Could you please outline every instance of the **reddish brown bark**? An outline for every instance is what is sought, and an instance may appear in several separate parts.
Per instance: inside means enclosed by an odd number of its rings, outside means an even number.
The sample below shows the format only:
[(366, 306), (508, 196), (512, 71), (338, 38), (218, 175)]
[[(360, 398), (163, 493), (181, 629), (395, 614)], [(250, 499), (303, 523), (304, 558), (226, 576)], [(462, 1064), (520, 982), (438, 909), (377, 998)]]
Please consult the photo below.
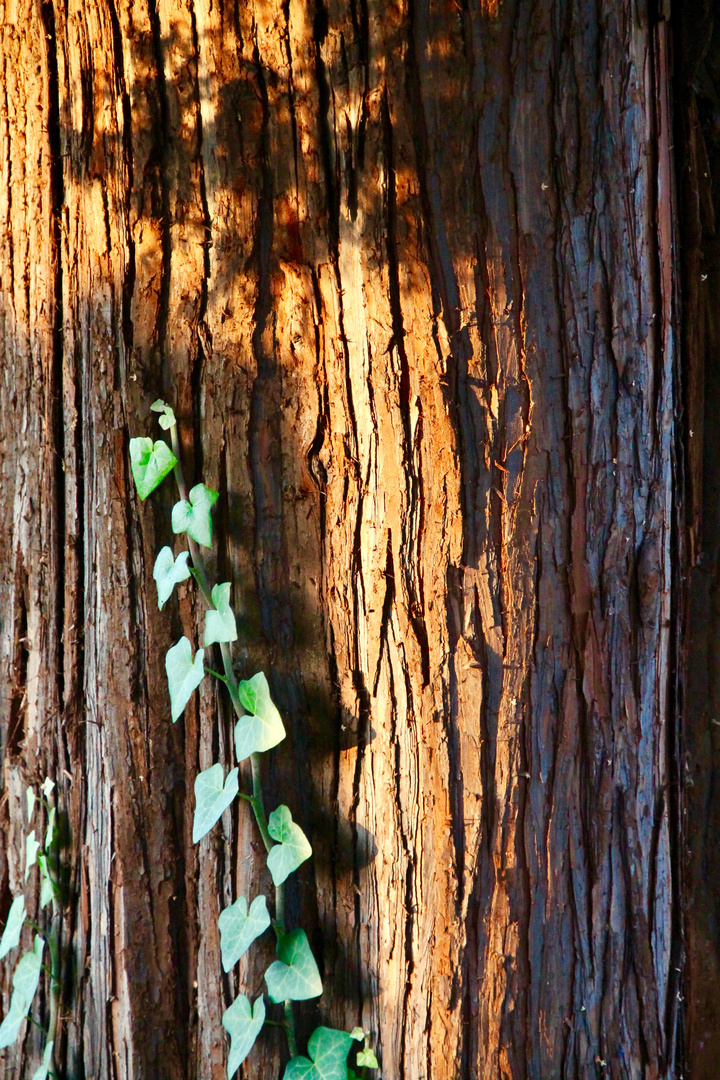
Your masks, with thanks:
[[(127, 437), (151, 432), (150, 401), (172, 400), (181, 423), (188, 476), (219, 489), (216, 571), (234, 584), (242, 631), (234, 659), (245, 676), (264, 666), (290, 733), (266, 768), (272, 806), (281, 793), (314, 842), (315, 856), (290, 892), (291, 917), (308, 927), (326, 979), (323, 999), (299, 1012), (303, 1035), (317, 1022), (370, 1028), (386, 1078), (659, 1080), (674, 1075), (679, 952), (676, 652), (684, 546), (678, 522), (680, 385), (676, 319), (668, 24), (653, 11), (612, 0), (594, 3), (316, 1), (88, 0), (38, 6), (19, 0), (4, 9), (0, 108), (3, 468), (0, 603), (6, 862), (0, 863), (3, 911), (18, 880), (22, 784), (48, 767), (57, 776), (70, 820), (73, 895), (64, 930), (68, 958), (61, 1054), (71, 1076), (223, 1078), (227, 1052), (219, 1016), (239, 985), (257, 994), (267, 956), (253, 954), (238, 978), (221, 979), (216, 914), (240, 890), (259, 887), (262, 866), (244, 808), (195, 849), (190, 842), (195, 772), (230, 755), (230, 713), (208, 685), (175, 729), (170, 722), (162, 656), (183, 631), (195, 640), (200, 612), (189, 589), (158, 614), (150, 575), (157, 549), (169, 539), (170, 489), (139, 505), (128, 473)], [(242, 1075), (281, 1076), (279, 1039), (261, 1038)], [(4, 1057), (7, 1076), (32, 1075), (36, 1035)]]

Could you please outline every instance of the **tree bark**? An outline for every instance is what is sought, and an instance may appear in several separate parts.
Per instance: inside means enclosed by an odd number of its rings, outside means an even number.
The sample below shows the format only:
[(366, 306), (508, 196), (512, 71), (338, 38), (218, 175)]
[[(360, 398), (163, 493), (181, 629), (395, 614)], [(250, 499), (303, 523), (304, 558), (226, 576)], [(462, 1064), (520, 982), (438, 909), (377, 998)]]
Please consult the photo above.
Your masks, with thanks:
[[(270, 804), (288, 802), (316, 851), (289, 893), (291, 921), (307, 927), (324, 976), (324, 997), (299, 1011), (303, 1039), (317, 1022), (369, 1029), (388, 1079), (659, 1080), (675, 1075), (680, 929), (678, 641), (685, 551), (678, 418), (682, 404), (678, 350), (668, 22), (650, 5), (608, 0), (524, 4), (516, 0), (314, 0), (119, 0), (6, 0), (2, 18), (0, 317), (2, 321), (0, 604), (3, 784), (2, 911), (21, 881), (22, 793), (26, 781), (54, 774), (69, 821), (72, 899), (65, 918), (62, 1060), (72, 1078), (223, 1078), (228, 1055), (220, 1015), (239, 987), (255, 997), (270, 953), (253, 953), (236, 976), (221, 977), (217, 913), (234, 896), (261, 886), (263, 861), (244, 805), (195, 848), (191, 840), (195, 772), (231, 755), (229, 708), (209, 683), (172, 727), (162, 657), (183, 632), (196, 642), (202, 612), (188, 588), (159, 614), (151, 574), (156, 552), (170, 539), (171, 488), (140, 505), (129, 474), (128, 437), (153, 432), (149, 403), (162, 395), (179, 416), (187, 478), (219, 489), (213, 577), (233, 581), (241, 631), (234, 658), (243, 677), (265, 667), (290, 734), (266, 765)], [(284, 1053), (278, 1037), (263, 1035), (241, 1075), (280, 1078)], [(41, 1043), (34, 1032), (4, 1055), (4, 1076), (32, 1076)], [(8, 1006), (10, 969), (3, 969), (3, 1009)]]

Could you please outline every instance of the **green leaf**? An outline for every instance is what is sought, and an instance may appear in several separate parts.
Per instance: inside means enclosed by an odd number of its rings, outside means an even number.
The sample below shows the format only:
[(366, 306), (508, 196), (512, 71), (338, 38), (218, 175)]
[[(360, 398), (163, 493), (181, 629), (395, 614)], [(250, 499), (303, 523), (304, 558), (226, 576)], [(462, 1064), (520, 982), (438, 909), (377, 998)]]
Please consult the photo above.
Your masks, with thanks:
[(308, 1042), (308, 1052), (313, 1060), (300, 1056), (291, 1059), (286, 1068), (283, 1080), (347, 1080), (348, 1075), (347, 1056), (352, 1046), (353, 1040), (352, 1036), (346, 1032), (320, 1026), (314, 1030)]
[(16, 947), (19, 943), (23, 925), (26, 915), (24, 895), (21, 895), (13, 899), (0, 943), (0, 960), (11, 950)]
[(54, 1041), (50, 1040), (46, 1043), (41, 1066), (37, 1069), (33, 1075), (32, 1080), (46, 1080), (51, 1067)]
[(172, 721), (175, 722), (182, 713), (194, 691), (200, 684), (204, 676), (203, 658), (204, 652), (203, 648), (198, 649), (193, 660), (191, 644), (187, 637), (183, 636), (177, 644), (168, 650), (165, 662), (171, 706)]
[(249, 680), (240, 682), (238, 689), (241, 703), (248, 713), (239, 719), (235, 726), (235, 738), (237, 761), (242, 761), (253, 753), (267, 751), (282, 741), (286, 734), (282, 719), (276, 707), (271, 700), (267, 680), (263, 672), (259, 672)]
[(205, 630), (204, 645), (208, 646), (214, 643), (225, 643), (237, 640), (237, 631), (235, 617), (229, 602), (231, 583), (223, 583), (214, 585), (211, 595), (216, 610), (209, 610), (205, 612)]
[(152, 403), (150, 407), (151, 411), (158, 413), (163, 413), (166, 407), (165, 403), (162, 399), (158, 399)]
[(46, 852), (52, 847), (56, 831), (56, 809), (53, 805), (48, 812), (48, 823), (45, 838), (44, 848)]
[(256, 938), (260, 936), (271, 924), (271, 919), (267, 909), (265, 895), (259, 895), (252, 902), (249, 912), (246, 898), (241, 896), (236, 902), (222, 911), (218, 920), (218, 925), (221, 935), (221, 948), (223, 969), (226, 973), (234, 966)]
[(287, 806), (281, 805), (269, 815), (268, 828), (270, 836), (279, 842), (270, 851), (267, 858), (267, 866), (271, 873), (274, 884), (278, 886), (312, 854), (312, 848), (301, 828), (293, 822), (291, 812)]
[(151, 411), (162, 414), (159, 417), (159, 425), (165, 430), (176, 424), (176, 419), (172, 408), (161, 399), (157, 399), (150, 407)]
[(144, 437), (130, 439), (130, 452), (132, 472), (140, 499), (144, 501), (177, 464), (177, 460), (170, 449), (164, 441), (160, 440), (153, 443), (152, 439)]
[(196, 797), (196, 806), (193, 824), (193, 843), (197, 843), (214, 825), (236, 796), (239, 790), (238, 767), (232, 769), (223, 785), (224, 770), (219, 762), (196, 776), (194, 788)]
[(378, 1069), (379, 1067), (374, 1051), (369, 1048), (365, 1048), (357, 1053), (356, 1064), (360, 1067), (365, 1067), (373, 1069)]
[(19, 962), (13, 976), (13, 992), (10, 1008), (0, 1027), (0, 1049), (9, 1046), (16, 1038), (23, 1021), (28, 1011), (38, 985), (44, 947), (44, 940), (40, 935), (36, 935), (34, 941), (34, 951), (26, 953)]
[(302, 1001), (319, 996), (322, 992), (322, 983), (315, 959), (310, 948), (306, 934), (303, 930), (298, 929), (290, 933), (281, 935), (278, 941), (276, 952), (278, 959), (270, 965), (265, 974), (270, 1000), (275, 1003), (290, 1000)]
[(33, 787), (29, 786), (26, 790), (27, 810), (28, 824), (30, 821), (33, 813), (35, 798), (36, 798)]
[(24, 880), (27, 881), (31, 867), (36, 863), (37, 853), (40, 848), (40, 842), (35, 839), (35, 831), (33, 828), (26, 838), (26, 857), (25, 876)]
[(252, 1009), (249, 999), (241, 994), (225, 1012), (222, 1019), (222, 1023), (231, 1038), (231, 1045), (228, 1063), (228, 1079), (233, 1075), (245, 1059), (253, 1045), (260, 1031), (265, 1020), (265, 1006), (262, 994), (257, 998)]
[(41, 871), (41, 879), (42, 877), (40, 900), (40, 907), (42, 911), (53, 899), (55, 895), (55, 887), (49, 872), (48, 868), (46, 855), (39, 855), (38, 860)]
[(189, 554), (187, 550), (179, 553), (175, 560), (170, 546), (164, 546), (158, 554), (153, 571), (153, 577), (156, 582), (158, 595), (158, 606), (161, 611), (164, 604), (172, 594), (175, 585), (189, 578), (191, 572), (187, 564)]
[(218, 493), (206, 487), (202, 483), (193, 487), (189, 493), (189, 501), (181, 500), (173, 506), (171, 521), (172, 528), (174, 533), (188, 532), (193, 539), (202, 546), (211, 547), (212, 541), (212, 532), (211, 509), (218, 498)]
[(364, 1041), (366, 1033), (363, 1028), (357, 1026), (352, 1029), (350, 1033), (351, 1039), (358, 1041)]

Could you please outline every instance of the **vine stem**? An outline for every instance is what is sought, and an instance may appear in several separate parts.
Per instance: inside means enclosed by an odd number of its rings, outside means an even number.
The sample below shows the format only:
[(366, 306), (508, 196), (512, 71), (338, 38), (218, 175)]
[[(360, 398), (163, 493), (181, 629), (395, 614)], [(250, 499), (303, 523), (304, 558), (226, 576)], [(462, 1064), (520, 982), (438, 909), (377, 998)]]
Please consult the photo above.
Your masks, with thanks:
[[(46, 935), (51, 961), (49, 1003), (50, 1007), (48, 1028), (46, 1036), (47, 1043), (53, 1043), (48, 1070), (54, 1077), (59, 1075), (56, 1063), (55, 1047), (59, 1015), (61, 979), (61, 966), (60, 933), (62, 910), (59, 898), (60, 892), (60, 853), (58, 845), (55, 843), (51, 845), (51, 852), (46, 864), (53, 889), (52, 908), (52, 920), (50, 933)], [(48, 813), (50, 807), (48, 798)]]
[[(245, 798), (251, 805), (260, 834), (267, 852), (273, 847), (273, 841), (268, 830), (268, 824), (264, 804), (260, 755), (256, 752), (251, 755), (252, 785), (252, 796)], [(196, 580), (209, 609), (215, 609), (203, 559), (197, 544), (187, 532), (186, 538), (193, 564)], [(225, 678), (237, 719), (246, 715), (239, 696), (238, 684), (232, 665), (232, 659), (228, 642), (220, 644)], [(174, 475), (181, 499), (189, 502), (188, 489), (183, 475), (177, 425), (173, 423), (169, 429), (172, 450), (177, 462), (174, 468)], [(292, 1000), (284, 1000), (284, 1022), (282, 1026), (285, 1032), (291, 1057), (297, 1056), (297, 1044)], [(285, 915), (285, 898), (284, 885), (275, 886), (275, 917), (274, 926), (278, 942), (286, 932)]]

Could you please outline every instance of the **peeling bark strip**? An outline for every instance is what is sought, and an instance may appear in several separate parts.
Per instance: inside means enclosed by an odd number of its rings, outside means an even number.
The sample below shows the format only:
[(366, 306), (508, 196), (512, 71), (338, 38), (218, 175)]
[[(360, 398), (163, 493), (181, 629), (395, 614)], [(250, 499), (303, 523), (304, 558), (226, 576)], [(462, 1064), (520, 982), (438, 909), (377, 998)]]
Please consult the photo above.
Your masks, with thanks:
[[(192, 780), (198, 769), (231, 758), (230, 717), (210, 685), (172, 727), (161, 657), (181, 633), (197, 636), (199, 611), (181, 586), (179, 604), (157, 612), (150, 572), (168, 534), (170, 491), (140, 507), (127, 474), (127, 436), (150, 431), (149, 403), (159, 395), (175, 403), (191, 478), (219, 488), (217, 568), (239, 598), (241, 634), (235, 658), (246, 676), (265, 666), (291, 735), (269, 766), (269, 791), (291, 790), (316, 853), (288, 898), (294, 917), (313, 927), (326, 993), (300, 1012), (302, 1034), (316, 1022), (371, 1029), (385, 1076), (394, 1080), (660, 1080), (674, 1075), (678, 953), (675, 720), (670, 650), (677, 606), (670, 557), (675, 515), (676, 368), (667, 24), (621, 0), (524, 4), (516, 0), (238, 0), (233, 4), (203, 0), (11, 0), (2, 9), (0, 121), (0, 298), (1, 340), (0, 625), (3, 779), (0, 915), (20, 882), (19, 807), (24, 782), (52, 770), (71, 821), (74, 900), (63, 930), (71, 966), (64, 992), (61, 1058), (72, 1076), (100, 1079), (224, 1078), (227, 1051), (219, 1017), (239, 986), (257, 995), (267, 956), (245, 958), (240, 977), (221, 978), (217, 914), (240, 890), (256, 892), (261, 867), (244, 807), (196, 848), (191, 845)], [(3, 1076), (30, 1076), (40, 1047), (34, 1032), (4, 1056)], [(242, 1075), (280, 1077), (280, 1040), (266, 1035)], [(2, 968), (2, 1005), (8, 1007), (10, 970)]]

